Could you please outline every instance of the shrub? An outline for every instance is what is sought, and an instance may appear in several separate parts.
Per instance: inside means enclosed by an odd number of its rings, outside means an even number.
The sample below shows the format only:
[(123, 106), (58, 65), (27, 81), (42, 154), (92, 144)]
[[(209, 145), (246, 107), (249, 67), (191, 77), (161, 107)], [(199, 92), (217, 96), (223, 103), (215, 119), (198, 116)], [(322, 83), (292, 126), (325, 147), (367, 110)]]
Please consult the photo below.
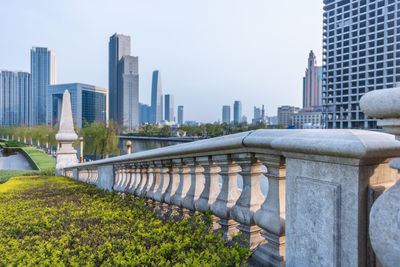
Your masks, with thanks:
[(153, 210), (146, 207), (144, 199), (134, 199), (131, 194), (121, 198), (117, 194), (101, 191), (94, 186), (80, 183), (63, 177), (51, 177), (38, 176), (34, 177), (15, 177), (0, 186), (0, 265), (38, 265), (57, 266), (61, 265), (76, 266), (169, 266), (174, 265), (197, 266), (238, 266), (244, 263), (249, 255), (248, 249), (237, 246), (228, 246), (217, 234), (211, 234), (206, 223), (208, 216), (196, 216), (180, 221), (159, 219)]

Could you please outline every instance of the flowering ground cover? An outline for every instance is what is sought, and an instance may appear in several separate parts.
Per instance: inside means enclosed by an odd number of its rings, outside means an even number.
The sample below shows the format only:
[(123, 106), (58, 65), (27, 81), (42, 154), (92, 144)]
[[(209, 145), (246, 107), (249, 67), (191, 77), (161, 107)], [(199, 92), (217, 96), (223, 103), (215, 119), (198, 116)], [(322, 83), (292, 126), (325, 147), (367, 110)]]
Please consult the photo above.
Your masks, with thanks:
[(113, 193), (101, 191), (94, 186), (80, 183), (64, 177), (44, 176), (31, 176), (29, 177), (15, 177), (0, 185), (0, 266), (10, 265), (81, 266), (164, 266), (176, 265), (197, 266), (237, 266), (243, 264), (249, 256), (248, 249), (235, 246), (228, 246), (218, 235), (210, 233), (206, 216), (193, 216), (185, 220), (175, 221), (167, 218), (160, 219), (154, 210), (146, 206), (143, 199), (135, 199), (129, 194), (123, 198)]

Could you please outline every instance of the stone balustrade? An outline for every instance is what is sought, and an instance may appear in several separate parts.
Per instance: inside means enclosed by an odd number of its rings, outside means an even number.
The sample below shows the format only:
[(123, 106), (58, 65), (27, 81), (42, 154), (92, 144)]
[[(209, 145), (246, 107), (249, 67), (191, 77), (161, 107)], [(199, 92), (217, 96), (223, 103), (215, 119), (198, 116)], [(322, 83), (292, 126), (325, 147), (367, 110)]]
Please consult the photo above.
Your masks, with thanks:
[[(180, 207), (189, 217), (193, 212), (210, 210), (214, 219), (213, 229), (220, 231), (225, 239), (229, 240), (240, 230), (246, 239), (246, 243), (253, 252), (251, 260), (260, 265), (274, 266), (365, 266), (368, 262), (367, 229), (370, 186), (392, 183), (398, 179), (397, 172), (388, 166), (389, 159), (400, 156), (400, 142), (396, 141), (393, 135), (359, 130), (258, 130), (183, 144), (86, 163), (72, 165), (64, 168), (64, 174), (77, 180), (97, 185), (100, 188), (112, 191), (126, 192), (151, 199), (164, 207)], [(267, 180), (266, 197), (262, 193), (259, 180), (265, 176)], [(238, 179), (242, 179), (242, 187), (238, 188)]]

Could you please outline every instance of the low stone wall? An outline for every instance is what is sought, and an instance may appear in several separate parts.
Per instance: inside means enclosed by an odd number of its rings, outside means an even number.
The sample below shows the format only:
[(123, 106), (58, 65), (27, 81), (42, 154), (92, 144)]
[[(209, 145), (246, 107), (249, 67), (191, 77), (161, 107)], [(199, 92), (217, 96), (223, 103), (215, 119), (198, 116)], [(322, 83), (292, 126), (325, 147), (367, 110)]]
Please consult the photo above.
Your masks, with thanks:
[(30, 164), (33, 170), (41, 170), (40, 168), (34, 160), (23, 148), (24, 147), (2, 147), (3, 151), (8, 152), (16, 152), (21, 153), (24, 157)]

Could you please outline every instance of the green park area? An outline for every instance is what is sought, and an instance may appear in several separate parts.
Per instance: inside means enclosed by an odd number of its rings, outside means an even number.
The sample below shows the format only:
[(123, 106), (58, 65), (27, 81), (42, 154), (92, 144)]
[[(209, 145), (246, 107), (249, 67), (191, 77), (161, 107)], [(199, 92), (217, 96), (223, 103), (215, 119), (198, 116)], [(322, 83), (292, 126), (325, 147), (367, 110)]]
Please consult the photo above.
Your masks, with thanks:
[(28, 177), (14, 177), (0, 185), (0, 266), (30, 266), (34, 265), (53, 266), (172, 266), (242, 266), (249, 256), (248, 249), (229, 245), (218, 235), (210, 232), (209, 226), (211, 219), (207, 214), (196, 215), (183, 220), (163, 219), (157, 215), (156, 206), (141, 199), (135, 198), (128, 194), (124, 198), (114, 193), (100, 191), (97, 187), (77, 182), (68, 178), (51, 176), (32, 176)]

